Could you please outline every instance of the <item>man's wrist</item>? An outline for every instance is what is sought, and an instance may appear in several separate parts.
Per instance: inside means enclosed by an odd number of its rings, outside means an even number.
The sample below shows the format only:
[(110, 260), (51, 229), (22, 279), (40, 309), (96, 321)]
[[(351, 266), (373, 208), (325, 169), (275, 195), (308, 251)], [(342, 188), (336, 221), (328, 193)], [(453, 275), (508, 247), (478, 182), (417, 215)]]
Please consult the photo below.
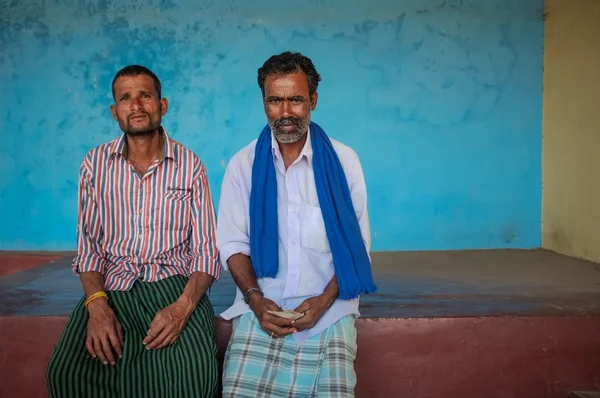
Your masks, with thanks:
[(246, 290), (244, 293), (243, 299), (246, 304), (250, 304), (250, 300), (253, 296), (257, 296), (264, 297), (264, 294), (260, 288), (256, 287)]
[(264, 297), (262, 294), (252, 294), (248, 299), (248, 305), (251, 307), (261, 300), (265, 298)]
[(89, 303), (86, 307), (89, 313), (91, 313), (99, 309), (108, 307), (108, 302), (107, 298), (101, 297), (99, 298), (94, 300)]
[(190, 313), (194, 311), (198, 304), (199, 300), (197, 300), (190, 296), (185, 293), (181, 295), (177, 301), (177, 303), (186, 309)]
[(337, 294), (334, 295), (334, 294), (328, 292), (324, 292), (321, 296), (327, 308), (331, 307), (337, 298)]

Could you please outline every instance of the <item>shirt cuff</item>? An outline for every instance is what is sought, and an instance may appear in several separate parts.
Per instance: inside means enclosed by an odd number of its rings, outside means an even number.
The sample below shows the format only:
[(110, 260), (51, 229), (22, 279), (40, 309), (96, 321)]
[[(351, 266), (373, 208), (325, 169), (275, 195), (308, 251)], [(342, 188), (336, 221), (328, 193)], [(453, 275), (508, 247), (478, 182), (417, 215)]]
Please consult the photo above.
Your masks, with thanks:
[(76, 256), (73, 261), (72, 268), (75, 274), (78, 276), (83, 272), (98, 272), (104, 274), (106, 270), (106, 262), (103, 258), (96, 254), (85, 254)]
[(225, 244), (220, 248), (220, 252), (222, 263), (223, 268), (227, 271), (229, 271), (229, 266), (228, 268), (227, 260), (232, 256), (236, 254), (243, 254), (250, 257), (250, 247), (248, 244), (237, 242), (231, 242)]
[(190, 274), (197, 272), (202, 272), (212, 276), (216, 280), (218, 280), (220, 276), (220, 267), (219, 260), (218, 256), (203, 256), (201, 255), (193, 258), (190, 264)]

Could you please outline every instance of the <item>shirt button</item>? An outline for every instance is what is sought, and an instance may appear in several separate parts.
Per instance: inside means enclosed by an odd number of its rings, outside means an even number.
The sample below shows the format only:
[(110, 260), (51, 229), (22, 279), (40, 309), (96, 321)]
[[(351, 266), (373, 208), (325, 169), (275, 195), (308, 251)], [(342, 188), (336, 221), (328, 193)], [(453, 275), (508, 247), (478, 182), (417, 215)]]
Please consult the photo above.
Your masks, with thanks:
[(142, 235), (141, 234), (137, 237), (140, 239), (142, 239)]
[(139, 209), (139, 213), (141, 214), (142, 213), (142, 209)]

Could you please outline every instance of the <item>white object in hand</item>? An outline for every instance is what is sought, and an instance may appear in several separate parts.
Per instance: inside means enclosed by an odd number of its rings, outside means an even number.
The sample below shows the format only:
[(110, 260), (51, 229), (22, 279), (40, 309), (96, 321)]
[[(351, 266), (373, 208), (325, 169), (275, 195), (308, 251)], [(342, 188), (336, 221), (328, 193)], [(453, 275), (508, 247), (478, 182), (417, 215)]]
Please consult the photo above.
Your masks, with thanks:
[(300, 313), (293, 311), (273, 311), (269, 310), (268, 312), (273, 315), (284, 318), (289, 319), (295, 320), (300, 318), (300, 317), (304, 316), (304, 313)]

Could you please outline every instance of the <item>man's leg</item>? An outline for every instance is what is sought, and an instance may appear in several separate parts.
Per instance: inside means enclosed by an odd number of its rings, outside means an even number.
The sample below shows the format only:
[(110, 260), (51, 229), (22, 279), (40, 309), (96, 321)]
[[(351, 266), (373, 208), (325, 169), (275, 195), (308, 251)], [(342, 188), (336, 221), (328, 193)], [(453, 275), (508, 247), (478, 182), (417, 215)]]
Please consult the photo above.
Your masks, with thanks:
[(68, 321), (58, 344), (55, 348), (47, 370), (47, 384), (50, 398), (109, 398), (118, 396), (117, 384), (120, 359), (115, 366), (104, 365), (97, 359), (90, 356), (85, 347), (85, 341), (87, 333), (88, 312), (84, 305), (85, 297), (76, 306)]
[(142, 342), (156, 313), (176, 301), (183, 291), (188, 278), (176, 276), (152, 283), (137, 282), (128, 296), (114, 295), (121, 311), (119, 318), (128, 332), (126, 336), (128, 343), (123, 353), (121, 378), (119, 383), (121, 396), (129, 398), (142, 397), (198, 398), (215, 396), (218, 386), (218, 367), (216, 357), (215, 326), (214, 314), (210, 301), (205, 294), (178, 339), (173, 345), (157, 350), (147, 350)]
[(354, 390), (356, 383), (356, 376), (354, 368), (354, 362), (357, 350), (356, 338), (355, 317), (352, 314), (341, 319), (332, 326), (331, 336), (327, 345), (320, 370), (317, 385), (317, 397), (323, 397), (346, 398), (354, 397)]

